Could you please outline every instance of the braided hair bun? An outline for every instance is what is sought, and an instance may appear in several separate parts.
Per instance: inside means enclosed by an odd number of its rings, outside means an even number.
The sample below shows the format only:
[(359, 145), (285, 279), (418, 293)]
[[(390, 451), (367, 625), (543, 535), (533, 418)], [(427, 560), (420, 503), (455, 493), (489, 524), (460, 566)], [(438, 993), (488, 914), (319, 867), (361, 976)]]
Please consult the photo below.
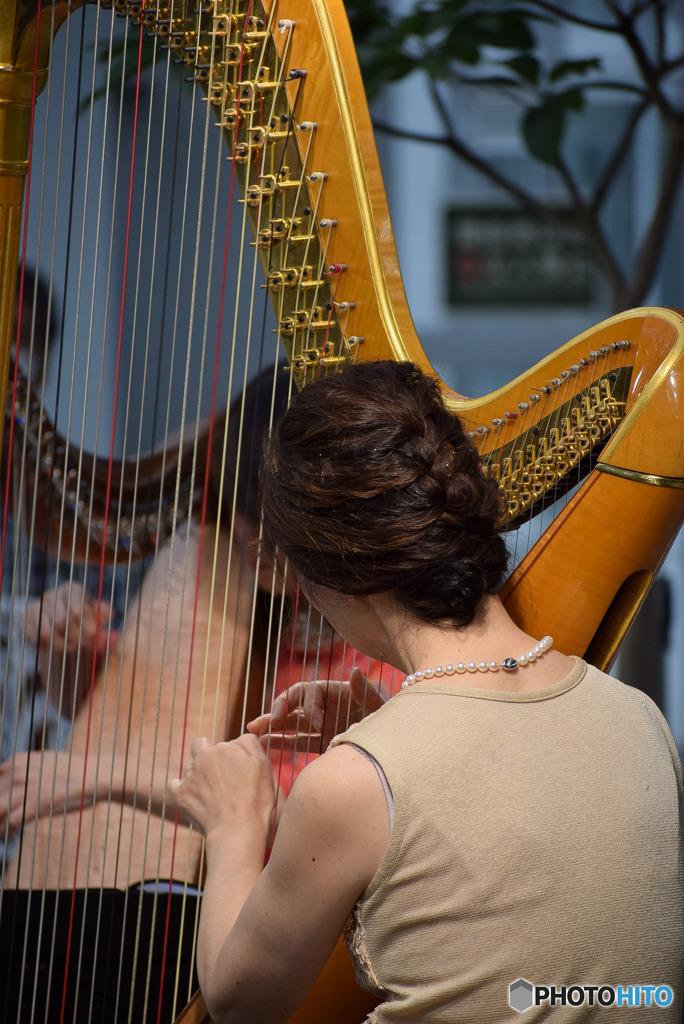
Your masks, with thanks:
[(273, 558), (279, 549), (302, 580), (347, 594), (366, 595), (390, 591), (410, 613), (424, 621), (468, 625), (483, 595), (497, 592), (505, 577), (508, 553), (496, 526), (502, 512), (497, 485), (482, 474), (478, 453), (464, 433), (460, 420), (446, 409), (436, 381), (411, 363), (386, 362), (362, 363), (307, 385), (283, 416), (266, 446), (261, 478), (265, 553)]

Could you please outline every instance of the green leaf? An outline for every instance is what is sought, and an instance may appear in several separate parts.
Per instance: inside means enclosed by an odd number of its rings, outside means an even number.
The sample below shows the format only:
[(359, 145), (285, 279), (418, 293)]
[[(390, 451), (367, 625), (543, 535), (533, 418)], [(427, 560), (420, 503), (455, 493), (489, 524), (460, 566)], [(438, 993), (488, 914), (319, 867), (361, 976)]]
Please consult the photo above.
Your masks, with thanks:
[(425, 54), (417, 63), (432, 79), (444, 80), (450, 77), (452, 73), (452, 59), (450, 55), (442, 49)]
[(602, 69), (602, 62), (600, 58), (591, 58), (582, 60), (564, 60), (554, 66), (549, 73), (549, 82), (554, 83), (570, 76), (582, 76), (587, 74), (592, 71), (598, 71)]
[(450, 56), (453, 61), (459, 62), (469, 66), (476, 66), (480, 61), (480, 51), (479, 44), (471, 39), (464, 33), (455, 33), (455, 38), (450, 36), (443, 48)]
[(530, 54), (523, 54), (502, 62), (504, 66), (508, 67), (519, 77), (532, 84), (537, 84), (539, 79), (540, 67), (540, 63), (538, 59)]
[(504, 49), (525, 51), (535, 47), (535, 38), (525, 16), (521, 13), (516, 11), (493, 12), (483, 11), (474, 11), (468, 18), (464, 18), (464, 23), (468, 22), (468, 30), (479, 37), (479, 44)]
[(533, 157), (541, 162), (554, 165), (558, 163), (566, 118), (565, 109), (560, 105), (552, 101), (548, 101), (538, 107), (529, 109), (524, 115), (521, 128), (524, 141), (529, 152)]
[(366, 92), (369, 99), (374, 98), (387, 83), (398, 81), (413, 72), (420, 66), (415, 59), (397, 51), (384, 56), (378, 62), (376, 54), (366, 54), (362, 49), (359, 53)]
[(554, 101), (567, 109), (575, 111), (580, 111), (584, 109), (585, 101), (581, 87), (574, 87), (558, 93), (554, 96)]

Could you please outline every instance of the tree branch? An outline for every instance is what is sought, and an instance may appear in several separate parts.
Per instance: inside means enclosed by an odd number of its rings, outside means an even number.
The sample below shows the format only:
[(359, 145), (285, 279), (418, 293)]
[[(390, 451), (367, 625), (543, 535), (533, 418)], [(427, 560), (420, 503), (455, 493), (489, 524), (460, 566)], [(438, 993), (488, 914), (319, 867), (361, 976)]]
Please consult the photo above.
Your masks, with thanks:
[(456, 132), (447, 106), (435, 82), (431, 80), (429, 84), (432, 97), (446, 131), (448, 140), (447, 145), (454, 153), (504, 191), (526, 209), (543, 218), (552, 220), (557, 223), (564, 223), (562, 215), (537, 200), (534, 195), (519, 186), (468, 146)]
[(592, 246), (596, 257), (608, 281), (615, 306), (619, 303), (626, 286), (625, 276), (612, 251), (599, 219), (586, 204), (568, 166), (563, 160), (559, 159), (556, 167), (565, 184), (578, 220), (576, 227), (588, 240)]
[(681, 180), (684, 166), (684, 126), (680, 124), (670, 131), (668, 150), (663, 171), (659, 196), (651, 221), (636, 258), (631, 282), (626, 297), (628, 306), (639, 305), (643, 300), (652, 282), (659, 263), (658, 257), (662, 250), (670, 216)]
[(644, 86), (638, 86), (628, 82), (617, 80), (604, 79), (604, 80), (589, 81), (585, 83), (575, 83), (585, 89), (600, 89), (611, 90), (630, 93), (637, 96), (646, 97), (650, 100), (650, 91)]
[(660, 111), (665, 122), (669, 123), (676, 115), (667, 98), (660, 88), (659, 82), (660, 76), (658, 68), (652, 63), (641, 40), (635, 30), (632, 19), (618, 8), (615, 4), (610, 3), (619, 21), (621, 34), (632, 52), (644, 82), (648, 89), (653, 101)]
[(373, 124), (375, 130), (390, 136), (407, 140), (439, 145), (446, 147), (455, 155), (460, 158), (509, 195), (520, 205), (536, 215), (559, 224), (567, 225), (567, 219), (552, 208), (545, 206), (502, 174), (470, 148), (456, 135), (433, 136), (402, 129), (374, 119)]
[(596, 22), (584, 17), (575, 14), (571, 14), (568, 10), (548, 0), (527, 0), (528, 4), (532, 6), (536, 6), (554, 15), (563, 21), (570, 22), (598, 31), (616, 33), (620, 33), (620, 28), (613, 23), (605, 22)]
[[(664, 18), (664, 8), (662, 0), (656, 0), (655, 5), (657, 60), (661, 67), (665, 57), (666, 36)], [(645, 10), (648, 5), (642, 6), (642, 10)]]
[(672, 71), (684, 65), (684, 55), (662, 63), (659, 69), (659, 75), (662, 77), (668, 74)]
[(628, 122), (621, 138), (612, 155), (596, 188), (592, 199), (588, 205), (589, 210), (594, 216), (598, 214), (617, 174), (622, 168), (627, 158), (632, 139), (639, 121), (650, 105), (648, 97), (633, 108)]

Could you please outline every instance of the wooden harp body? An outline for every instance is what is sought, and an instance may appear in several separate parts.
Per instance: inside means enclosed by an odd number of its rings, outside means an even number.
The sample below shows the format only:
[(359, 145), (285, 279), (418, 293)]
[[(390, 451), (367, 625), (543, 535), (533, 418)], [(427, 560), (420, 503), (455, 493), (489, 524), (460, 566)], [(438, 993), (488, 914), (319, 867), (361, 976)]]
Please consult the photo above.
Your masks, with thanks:
[[(212, 411), (213, 434), (196, 433), (189, 415), (173, 425), (177, 434), (148, 458), (95, 456), (87, 442), (55, 441), (49, 413), (11, 378), (2, 467), (5, 509), (19, 493), (35, 536), (54, 555), (125, 565), (146, 552), (153, 563), (127, 609), (119, 635), (108, 632), (104, 660), (92, 672), (84, 698), (65, 701), (74, 723), (67, 748), (89, 795), (76, 806), (48, 802), (48, 811), (26, 819), (19, 850), (5, 863), (0, 914), (15, 937), (3, 970), (10, 971), (33, 941), (21, 918), (51, 937), (50, 976), (80, 959), (89, 941), (75, 923), (89, 902), (102, 924), (106, 893), (119, 891), (134, 909), (137, 942), (147, 916), (169, 920), (160, 879), (191, 887), (201, 881), (201, 844), (189, 832), (164, 819), (158, 797), (168, 776), (178, 773), (195, 734), (232, 735), (244, 725), (252, 684), (269, 691), (270, 642), (253, 629), (258, 581), (237, 509), (235, 481), (226, 479), (220, 515), (211, 523), (201, 502), (228, 438), (249, 444), (249, 426), (216, 415), (231, 399), (230, 387)], [(199, 4), (123, 2), (114, 5), (131, 51), (149, 33), (156, 61), (178, 60), (209, 132), (223, 135), (229, 162), (214, 195), (225, 220), (234, 181), (242, 200), (236, 227), (248, 257), (241, 266), (260, 303), (246, 327), (228, 331), (230, 380), (248, 378), (245, 348), (268, 300), (274, 312), (276, 340), (267, 351), (261, 330), (262, 362), (285, 352), (295, 384), (358, 359), (410, 359), (429, 369), (406, 306), (363, 89), (341, 0), (203, 0)], [(650, 307), (618, 315), (581, 335), (493, 394), (471, 400), (444, 389), (450, 406), (466, 420), (487, 471), (498, 479), (507, 503), (506, 523), (517, 563), (503, 596), (515, 619), (534, 636), (552, 632), (558, 648), (608, 668), (684, 517), (684, 455), (681, 444), (684, 320), (678, 312)], [(52, 41), (81, 5), (61, 3), (31, 5), (2, 0), (0, 10), (0, 208), (3, 249), (0, 271), (1, 383), (9, 378), (18, 267), (22, 250), (22, 206), (36, 100), (47, 78)], [(131, 989), (124, 988), (120, 949), (115, 949), (112, 986), (101, 1005), (85, 977), (77, 977), (78, 1000), (66, 980), (46, 1004), (45, 965), (34, 961), (17, 977), (8, 1020), (141, 1020)], [(179, 943), (191, 949), (196, 901), (183, 904)], [(150, 973), (143, 975), (144, 1013), (158, 1019)], [(188, 292), (193, 307), (206, 301), (196, 261)], [(342, 1021), (354, 1018), (331, 981), (323, 981)], [(338, 1020), (332, 1009), (314, 1001), (310, 1019)], [(153, 909), (143, 908), (142, 882), (155, 881)], [(172, 1017), (188, 1002), (188, 980), (173, 998)], [(98, 754), (97, 783), (88, 789), (86, 761)], [(186, 1022), (207, 1019), (200, 1000), (186, 1010)], [(199, 191), (207, 187), (210, 160), (200, 155)], [(35, 754), (45, 778), (50, 779), (50, 756)], [(123, 781), (111, 771), (112, 756), (123, 770)], [(108, 998), (116, 1010), (99, 1017)], [(192, 224), (184, 237), (193, 245)]]

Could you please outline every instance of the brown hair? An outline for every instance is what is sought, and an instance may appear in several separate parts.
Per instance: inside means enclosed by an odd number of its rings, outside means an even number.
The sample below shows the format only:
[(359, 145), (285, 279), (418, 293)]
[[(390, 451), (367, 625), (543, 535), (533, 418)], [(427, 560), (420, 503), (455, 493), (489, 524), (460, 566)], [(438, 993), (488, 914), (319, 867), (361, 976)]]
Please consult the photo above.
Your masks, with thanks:
[(464, 433), (460, 420), (446, 409), (436, 382), (411, 363), (380, 362), (359, 364), (306, 386), (283, 416), (266, 446), (262, 475), (264, 552), (272, 558), (279, 549), (303, 581), (352, 595), (365, 595), (390, 591), (410, 613), (429, 622), (445, 620), (457, 625), (468, 625), (482, 596), (499, 590), (505, 576), (508, 554), (496, 526), (502, 512), (497, 485), (483, 475), (477, 451)]

